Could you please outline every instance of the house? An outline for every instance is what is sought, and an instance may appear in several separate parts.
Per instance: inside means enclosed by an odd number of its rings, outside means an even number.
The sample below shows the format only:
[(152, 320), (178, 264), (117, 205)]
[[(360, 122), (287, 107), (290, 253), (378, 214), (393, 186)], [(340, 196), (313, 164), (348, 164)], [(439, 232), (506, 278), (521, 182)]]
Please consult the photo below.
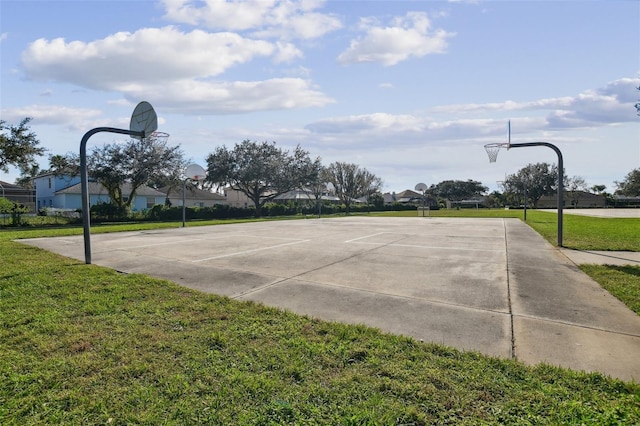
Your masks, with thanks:
[(13, 184), (8, 183), (0, 180), (0, 196), (5, 198), (12, 202), (17, 204), (22, 205), (28, 208), (30, 212), (35, 212), (35, 190), (26, 188)]
[(56, 197), (55, 192), (80, 183), (80, 176), (56, 175), (49, 173), (45, 173), (34, 178), (33, 180), (36, 193), (36, 207), (39, 211), (42, 208), (62, 208), (60, 201), (55, 202)]
[(393, 203), (410, 204), (421, 205), (424, 203), (428, 207), (433, 208), (437, 208), (438, 204), (437, 200), (427, 195), (423, 199), (423, 195), (417, 192), (408, 189), (397, 193), (388, 193), (382, 194), (385, 204)]
[[(44, 174), (34, 178), (34, 182), (36, 190), (36, 205), (38, 209), (45, 208), (52, 208), (68, 210), (76, 210), (82, 208), (82, 191), (79, 177), (62, 175), (58, 176), (51, 174)], [(143, 186), (137, 189), (134, 199), (131, 204), (131, 209), (135, 211), (148, 209), (152, 207), (156, 204), (163, 204), (167, 195), (147, 186)], [(99, 183), (90, 181), (88, 185), (89, 201), (90, 206), (101, 203), (109, 203), (110, 199), (107, 190)], [(122, 192), (125, 196), (131, 192), (131, 183), (124, 183), (122, 186)]]
[(224, 194), (227, 204), (232, 207), (244, 208), (253, 207), (254, 205), (253, 201), (247, 197), (245, 193), (238, 189), (233, 187), (228, 187), (224, 189)]
[[(563, 207), (576, 208), (604, 208), (606, 205), (606, 200), (604, 196), (599, 194), (594, 194), (583, 191), (564, 191), (564, 200)], [(537, 203), (537, 208), (557, 208), (557, 194), (552, 195), (542, 196)]]
[(612, 203), (614, 207), (631, 208), (635, 208), (640, 207), (640, 196), (633, 196), (613, 195), (611, 199), (611, 203)]
[[(198, 189), (191, 185), (186, 188), (184, 195), (185, 207), (213, 207), (214, 205), (227, 203), (226, 198), (222, 195), (215, 193)], [(158, 189), (158, 191), (162, 192), (169, 201), (172, 206), (183, 206), (183, 186), (178, 187), (172, 188), (167, 187)]]
[[(311, 190), (305, 189), (296, 189), (279, 195), (274, 198), (272, 202), (286, 203), (284, 202), (294, 201), (298, 202), (301, 201), (313, 203), (317, 203), (316, 195)], [(341, 202), (339, 198), (335, 196), (331, 195), (324, 191), (320, 197), (322, 201), (338, 204)]]

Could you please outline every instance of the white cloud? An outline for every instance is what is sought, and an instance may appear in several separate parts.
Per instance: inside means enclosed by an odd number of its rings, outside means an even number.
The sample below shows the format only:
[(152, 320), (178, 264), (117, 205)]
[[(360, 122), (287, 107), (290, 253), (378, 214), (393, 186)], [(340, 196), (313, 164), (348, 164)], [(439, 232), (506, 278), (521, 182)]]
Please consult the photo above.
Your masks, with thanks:
[(7, 108), (3, 108), (1, 111), (3, 118), (10, 122), (18, 121), (26, 117), (32, 117), (34, 125), (61, 125), (70, 128), (86, 127), (85, 123), (98, 121), (104, 112), (98, 109), (76, 108), (59, 105), (28, 105), (30, 106)]
[(281, 63), (283, 62), (287, 63), (293, 61), (294, 59), (302, 57), (303, 55), (302, 51), (300, 50), (294, 45), (290, 43), (276, 42), (277, 52), (274, 57), (274, 61), (277, 63)]
[(357, 39), (351, 41), (350, 46), (338, 56), (338, 61), (343, 64), (370, 62), (379, 62), (386, 66), (395, 65), (412, 57), (421, 57), (432, 54), (445, 52), (447, 47), (447, 39), (455, 35), (440, 29), (432, 30), (430, 20), (425, 12), (408, 12), (405, 16), (394, 18), (389, 26), (383, 27), (376, 20), (369, 18), (363, 18), (360, 23), (360, 27), (365, 31), (365, 35)]
[(311, 0), (303, 1), (249, 0), (238, 1), (212, 0), (197, 4), (188, 0), (163, 0), (166, 11), (165, 19), (175, 22), (193, 25), (203, 25), (212, 29), (234, 31), (253, 31), (257, 37), (263, 37), (289, 39), (311, 39), (320, 37), (327, 33), (342, 27), (341, 21), (332, 15), (313, 12), (324, 5), (324, 1)]
[(22, 55), (22, 65), (28, 77), (37, 80), (52, 80), (71, 83), (95, 89), (117, 90), (120, 86), (134, 83), (143, 85), (147, 82), (167, 81), (178, 78), (217, 76), (235, 65), (247, 62), (258, 56), (269, 56), (276, 50), (274, 45), (268, 42), (248, 39), (232, 33), (209, 33), (197, 30), (185, 34), (174, 27), (140, 29), (134, 33), (120, 32), (99, 40), (87, 43), (79, 41), (67, 42), (61, 38), (51, 40), (39, 39), (29, 45)]
[(468, 113), (473, 112), (480, 113), (500, 111), (548, 111), (547, 128), (579, 128), (635, 121), (637, 117), (633, 106), (638, 92), (634, 90), (640, 83), (640, 79), (624, 78), (607, 83), (604, 87), (594, 90), (587, 90), (575, 96), (543, 99), (525, 102), (506, 101), (498, 103), (449, 105), (433, 108), (430, 112), (441, 113)]
[(7, 39), (8, 37), (8, 33), (4, 32), (5, 33), (0, 33), (0, 42), (1, 42)]
[(227, 113), (323, 106), (334, 101), (310, 86), (310, 81), (297, 78), (285, 78), (256, 81), (225, 82), (211, 79), (233, 66), (250, 61), (256, 57), (273, 55), (275, 61), (290, 61), (302, 55), (296, 47), (286, 42), (273, 43), (248, 39), (232, 33), (209, 33), (197, 30), (185, 34), (172, 26), (158, 29), (148, 28), (132, 33), (121, 32), (99, 40), (87, 43), (78, 41), (67, 42), (63, 39), (46, 40), (40, 39), (32, 43), (22, 55), (22, 64), (28, 79), (64, 82), (91, 89), (119, 92), (128, 100), (149, 99), (168, 109), (185, 112), (196, 111), (201, 114)]
[(270, 110), (317, 107), (335, 102), (319, 91), (312, 88), (309, 81), (297, 78), (278, 78), (262, 81), (210, 82), (194, 80), (177, 80), (166, 84), (131, 87), (124, 91), (131, 99), (146, 99), (165, 110), (188, 114), (222, 114), (243, 113), (264, 110)]

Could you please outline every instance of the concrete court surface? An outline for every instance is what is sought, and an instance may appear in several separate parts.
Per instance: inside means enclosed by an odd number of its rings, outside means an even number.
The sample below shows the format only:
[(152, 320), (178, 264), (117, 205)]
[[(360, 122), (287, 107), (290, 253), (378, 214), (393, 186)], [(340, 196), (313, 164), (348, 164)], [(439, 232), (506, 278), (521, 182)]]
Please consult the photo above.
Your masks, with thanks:
[[(626, 380), (640, 380), (640, 318), (578, 269), (575, 263), (518, 219), (423, 218), (380, 218), (355, 216), (340, 218), (262, 222), (92, 235), (92, 263), (128, 273), (142, 273), (171, 280), (184, 286), (241, 300), (250, 300), (326, 320), (365, 324), (393, 333), (504, 358), (514, 358), (528, 364), (543, 362), (579, 370), (595, 371)], [(85, 262), (83, 236), (20, 240)]]

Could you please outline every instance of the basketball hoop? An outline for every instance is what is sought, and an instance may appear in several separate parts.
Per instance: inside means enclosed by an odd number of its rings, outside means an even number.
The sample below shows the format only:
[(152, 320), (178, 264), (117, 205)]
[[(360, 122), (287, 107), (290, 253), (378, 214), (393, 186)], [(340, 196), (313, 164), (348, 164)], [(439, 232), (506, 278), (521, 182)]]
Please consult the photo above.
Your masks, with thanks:
[(496, 162), (497, 158), (499, 152), (502, 147), (509, 147), (509, 144), (505, 143), (490, 143), (490, 144), (483, 145), (485, 149), (489, 158), (490, 163), (492, 163)]
[(167, 141), (170, 135), (168, 133), (157, 131), (155, 131), (143, 139), (147, 141), (157, 142), (161, 144), (165, 144)]

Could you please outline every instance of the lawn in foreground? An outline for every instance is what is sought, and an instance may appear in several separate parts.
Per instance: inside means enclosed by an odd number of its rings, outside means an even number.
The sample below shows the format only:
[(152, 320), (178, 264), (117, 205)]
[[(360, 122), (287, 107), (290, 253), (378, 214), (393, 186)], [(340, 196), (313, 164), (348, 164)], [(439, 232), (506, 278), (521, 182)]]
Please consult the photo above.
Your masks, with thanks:
[(467, 353), (382, 333), (371, 328), (323, 322), (254, 304), (188, 290), (171, 283), (138, 275), (124, 275), (108, 269), (85, 264), (7, 240), (16, 234), (6, 232), (0, 242), (0, 378), (0, 424), (95, 423), (194, 424), (432, 424), (443, 423), (572, 424), (632, 424), (640, 422), (640, 386), (592, 374), (579, 373), (548, 366), (527, 367), (516, 362)]

